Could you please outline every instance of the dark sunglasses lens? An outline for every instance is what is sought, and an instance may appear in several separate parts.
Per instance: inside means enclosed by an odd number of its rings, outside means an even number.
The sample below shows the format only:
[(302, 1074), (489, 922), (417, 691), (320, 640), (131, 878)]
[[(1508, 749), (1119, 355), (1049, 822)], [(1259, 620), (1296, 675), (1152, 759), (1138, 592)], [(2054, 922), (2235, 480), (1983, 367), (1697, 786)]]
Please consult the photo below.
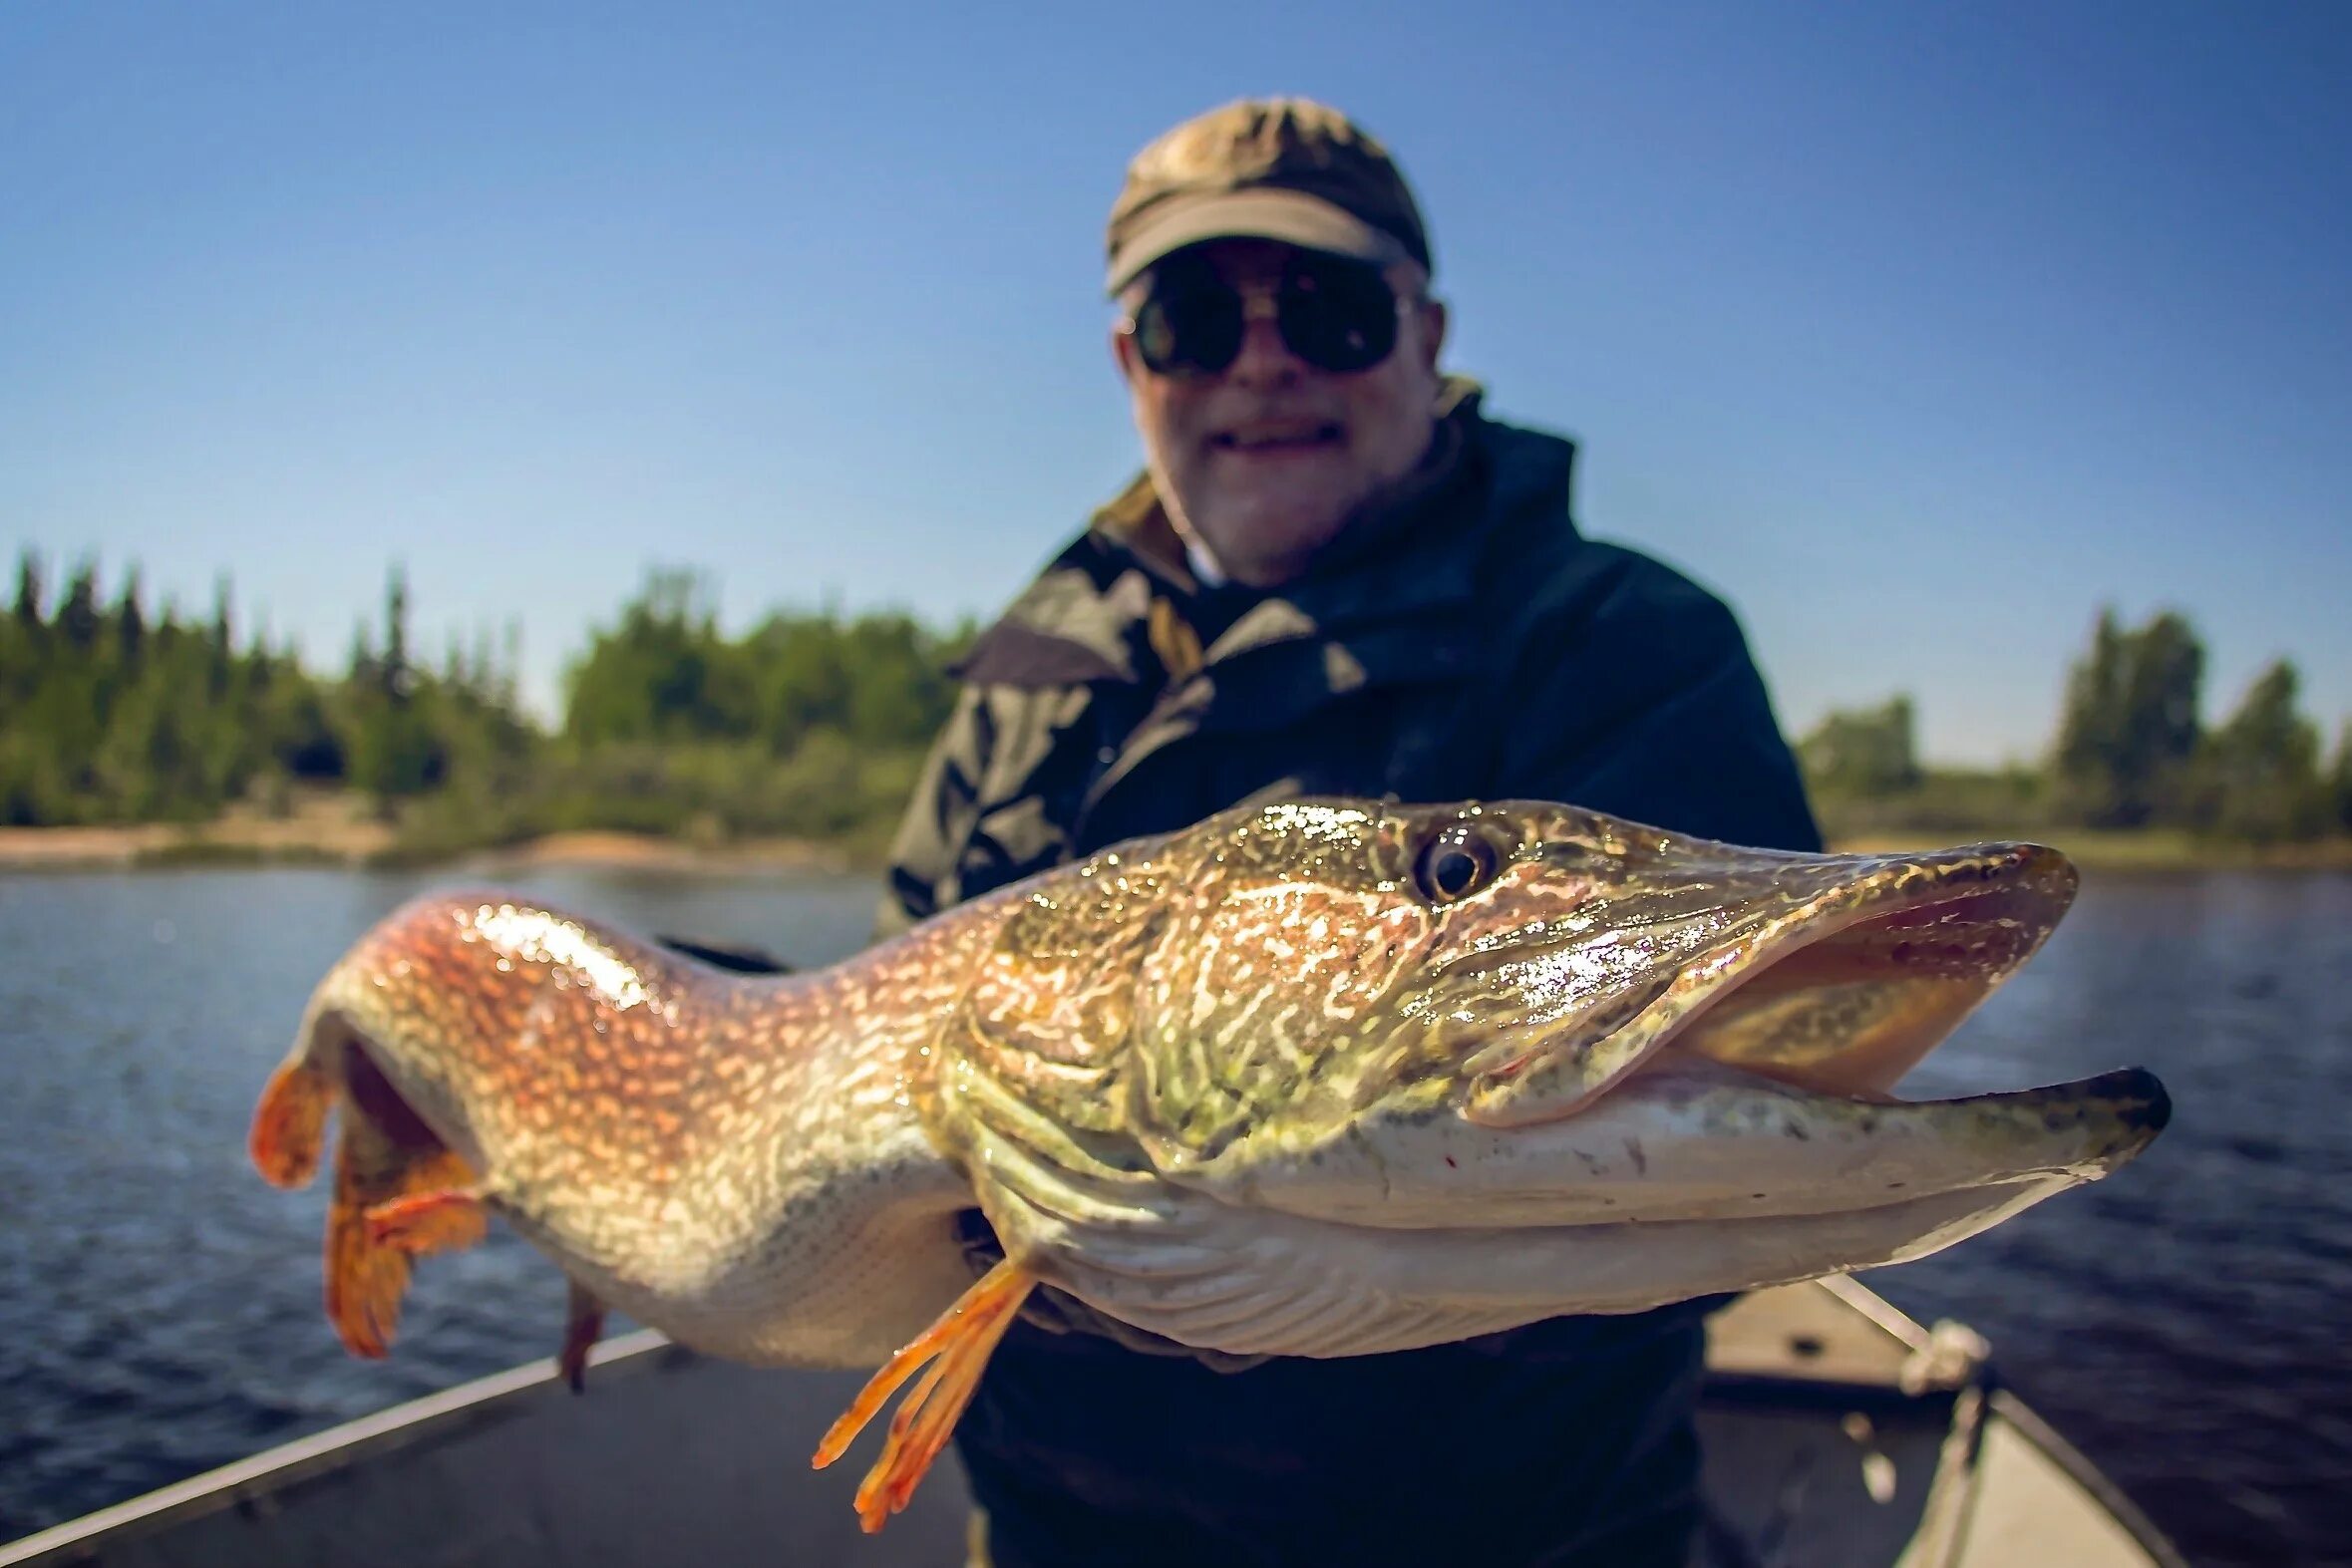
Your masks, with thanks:
[(1216, 373), (1228, 368), (1237, 356), (1242, 338), (1243, 312), (1241, 297), (1230, 289), (1209, 285), (1154, 292), (1135, 314), (1135, 339), (1144, 364), (1156, 374)]
[(1280, 296), (1280, 323), (1285, 342), (1302, 359), (1322, 369), (1339, 373), (1362, 371), (1383, 362), (1394, 350), (1398, 333), (1396, 297), (1383, 278), (1369, 268), (1335, 265), (1299, 266), (1285, 279)]

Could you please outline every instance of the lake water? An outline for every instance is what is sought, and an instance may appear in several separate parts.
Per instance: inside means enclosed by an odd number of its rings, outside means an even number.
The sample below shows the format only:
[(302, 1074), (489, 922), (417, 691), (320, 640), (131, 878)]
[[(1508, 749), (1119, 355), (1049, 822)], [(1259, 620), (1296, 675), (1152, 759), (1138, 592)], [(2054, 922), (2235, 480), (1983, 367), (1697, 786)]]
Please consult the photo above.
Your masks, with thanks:
[[(393, 1359), (370, 1365), (345, 1358), (319, 1312), (321, 1193), (269, 1190), (244, 1163), (243, 1136), (258, 1086), (288, 1046), (309, 987), (351, 939), (406, 896), (446, 875), (266, 870), (0, 875), (0, 1541), (328, 1425), (552, 1351), (563, 1309), (557, 1273), (510, 1238), (422, 1266)], [(1986, 1334), (2008, 1379), (2203, 1564), (2352, 1563), (2352, 1355), (2343, 1332), (2352, 1295), (2352, 876), (2215, 873), (2094, 878), (2050, 947), (1904, 1088), (1911, 1096), (2018, 1087), (2132, 1063), (2155, 1068), (2176, 1097), (2175, 1124), (2141, 1163), (1935, 1258), (1867, 1278), (1917, 1318), (1958, 1317)], [(807, 967), (857, 947), (873, 901), (867, 881), (677, 880), (563, 869), (505, 880), (635, 928), (757, 944)]]

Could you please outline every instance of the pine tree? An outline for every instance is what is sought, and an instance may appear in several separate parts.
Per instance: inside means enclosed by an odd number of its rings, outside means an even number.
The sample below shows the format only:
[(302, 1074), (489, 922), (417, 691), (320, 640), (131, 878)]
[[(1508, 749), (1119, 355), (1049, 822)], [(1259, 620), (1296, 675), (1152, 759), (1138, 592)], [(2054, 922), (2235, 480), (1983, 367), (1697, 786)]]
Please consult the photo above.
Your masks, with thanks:
[(29, 547), (20, 553), (19, 577), (14, 608), (15, 620), (25, 631), (36, 636), (46, 628), (43, 619), (44, 582), (42, 566), (39, 558)]
[(2136, 631), (2124, 631), (2110, 608), (2102, 611), (2088, 655), (2071, 670), (2050, 770), (2060, 815), (2089, 825), (2130, 827), (2183, 818), (2199, 737), (2198, 718), (2205, 652), (2187, 620), (2173, 611), (2162, 612)]
[(146, 652), (147, 636), (146, 616), (141, 602), (142, 588), (140, 568), (134, 563), (128, 570), (121, 593), (112, 614), (118, 658), (125, 670), (135, 676)]
[(2212, 735), (2207, 751), (2212, 825), (2225, 835), (2255, 841), (2299, 839), (2316, 835), (2326, 823), (2326, 798), (2318, 768), (2317, 730), (2296, 711), (2299, 677), (2292, 662), (2280, 659), (2263, 669), (2235, 711)]
[(96, 648), (100, 629), (97, 570), (94, 562), (86, 560), (77, 566), (57, 615), (55, 626), (66, 645), (80, 653), (87, 653)]

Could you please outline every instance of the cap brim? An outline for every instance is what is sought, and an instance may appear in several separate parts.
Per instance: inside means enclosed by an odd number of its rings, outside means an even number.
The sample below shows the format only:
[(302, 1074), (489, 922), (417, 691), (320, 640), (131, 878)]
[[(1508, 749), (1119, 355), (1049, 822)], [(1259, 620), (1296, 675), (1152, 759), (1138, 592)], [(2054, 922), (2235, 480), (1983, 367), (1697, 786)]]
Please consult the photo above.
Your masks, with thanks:
[(1197, 196), (1175, 203), (1137, 230), (1113, 257), (1106, 278), (1106, 292), (1115, 295), (1154, 262), (1186, 246), (1214, 239), (1244, 237), (1263, 238), (1385, 266), (1409, 255), (1401, 241), (1326, 200), (1296, 190), (1261, 187)]

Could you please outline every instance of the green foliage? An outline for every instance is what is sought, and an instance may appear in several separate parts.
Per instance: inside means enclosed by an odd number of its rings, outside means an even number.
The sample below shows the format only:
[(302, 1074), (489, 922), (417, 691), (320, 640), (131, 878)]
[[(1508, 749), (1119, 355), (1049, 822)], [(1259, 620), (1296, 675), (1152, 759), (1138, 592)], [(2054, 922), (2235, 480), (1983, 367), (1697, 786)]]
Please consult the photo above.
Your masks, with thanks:
[(544, 828), (618, 828), (717, 839), (768, 834), (864, 841), (886, 831), (911, 788), (924, 748), (946, 719), (955, 693), (945, 669), (970, 628), (942, 637), (901, 612), (878, 611), (845, 618), (834, 610), (774, 613), (739, 640), (720, 633), (706, 584), (692, 572), (657, 569), (612, 625), (597, 628), (567, 673), (563, 743), (551, 759), (532, 813)]
[(20, 555), (18, 585), (14, 602), (13, 617), (19, 629), (36, 635), (43, 627), (44, 578), (40, 558), (28, 547)]
[(587, 651), (567, 670), (564, 735), (583, 746), (746, 737), (754, 727), (749, 670), (738, 651), (719, 636), (706, 587), (696, 574), (681, 569), (651, 572), (642, 595), (625, 606), (616, 625), (592, 631)]
[(2049, 819), (2046, 784), (2038, 770), (2015, 767), (1999, 769), (1924, 768), (1910, 788), (1875, 794), (1815, 793), (1814, 802), (1825, 831), (1835, 840), (1884, 834), (1930, 833), (1958, 837), (2012, 834), (2043, 826)]
[(2329, 790), (2320, 773), (2318, 730), (2296, 710), (2299, 677), (2292, 663), (2279, 659), (2261, 671), (2232, 715), (2210, 735), (2199, 761), (2196, 814), (2198, 822), (2229, 838), (2256, 843), (2313, 838), (2326, 828), (2330, 812)]
[[(230, 806), (287, 810), (297, 786), (341, 786), (368, 794), (416, 853), (458, 849), (565, 829), (627, 829), (715, 842), (778, 834), (872, 850), (886, 838), (955, 694), (947, 669), (975, 628), (937, 631), (898, 611), (778, 610), (738, 638), (721, 632), (707, 583), (690, 571), (657, 570), (568, 666), (561, 727), (543, 734), (516, 705), (517, 636), (509, 626), (498, 661), (487, 629), (429, 670), (415, 660), (406, 573), (390, 569), (380, 624), (355, 626), (347, 670), (323, 679), (259, 640), (240, 650), (227, 580), (202, 622), (148, 610), (135, 567), (108, 597), (94, 563), (78, 563), (53, 599), (41, 558), (21, 555), (13, 610), (0, 617), (0, 825), (208, 819)], [(1827, 716), (1798, 748), (1825, 824), (1837, 835), (1910, 831), (1979, 835), (2058, 823), (2185, 828), (2257, 842), (2352, 830), (2352, 723), (2323, 768), (2318, 733), (2297, 711), (2293, 666), (2273, 664), (2209, 737), (2197, 724), (2204, 652), (2187, 620), (2170, 611), (2128, 630), (2109, 612), (2073, 671), (2048, 769), (1958, 770), (1922, 766), (1911, 697)]]
[(388, 600), (392, 659), (369, 657), (363, 678), (323, 684), (288, 656), (260, 643), (238, 650), (230, 585), (222, 579), (208, 622), (182, 625), (169, 608), (151, 622), (134, 568), (111, 603), (104, 604), (95, 564), (78, 566), (53, 614), (44, 608), (40, 562), (29, 551), (20, 562), (16, 613), (0, 621), (0, 823), (35, 825), (208, 819), (239, 799), (283, 806), (291, 781), (363, 786), (388, 801), (451, 783), (452, 758), (503, 757), (537, 740), (507, 702), (414, 680), (404, 666), (405, 588), (396, 570)]
[(1811, 788), (1823, 796), (1870, 796), (1912, 789), (1922, 781), (1915, 748), (1915, 715), (1910, 696), (1901, 693), (1875, 709), (1831, 712), (1797, 747)]
[(2070, 673), (2050, 770), (2054, 804), (2060, 819), (2093, 826), (2137, 827), (2180, 818), (2199, 741), (2198, 712), (2205, 653), (2188, 621), (2173, 611), (2161, 612), (2138, 630), (2123, 630), (2111, 609), (2102, 611), (2089, 653)]
[(207, 622), (149, 617), (135, 568), (105, 604), (95, 564), (80, 565), (52, 610), (39, 557), (20, 558), (15, 614), (0, 620), (0, 824), (208, 819), (240, 799), (265, 810), (288, 808), (295, 784), (344, 786), (367, 794), (413, 850), (457, 849), (565, 828), (630, 829), (713, 840), (774, 833), (872, 846), (893, 822), (954, 694), (944, 668), (971, 628), (940, 636), (904, 614), (777, 613), (740, 640), (721, 635), (701, 580), (684, 571), (656, 572), (610, 626), (597, 629), (568, 673), (564, 727), (545, 736), (518, 709), (515, 694), (516, 633), (508, 628), (504, 666), (495, 665), (487, 630), (468, 653), (454, 643), (438, 674), (416, 663), (406, 573), (391, 567), (380, 625), (357, 625), (342, 678), (322, 680), (260, 642), (238, 651), (231, 589), (223, 578)]

